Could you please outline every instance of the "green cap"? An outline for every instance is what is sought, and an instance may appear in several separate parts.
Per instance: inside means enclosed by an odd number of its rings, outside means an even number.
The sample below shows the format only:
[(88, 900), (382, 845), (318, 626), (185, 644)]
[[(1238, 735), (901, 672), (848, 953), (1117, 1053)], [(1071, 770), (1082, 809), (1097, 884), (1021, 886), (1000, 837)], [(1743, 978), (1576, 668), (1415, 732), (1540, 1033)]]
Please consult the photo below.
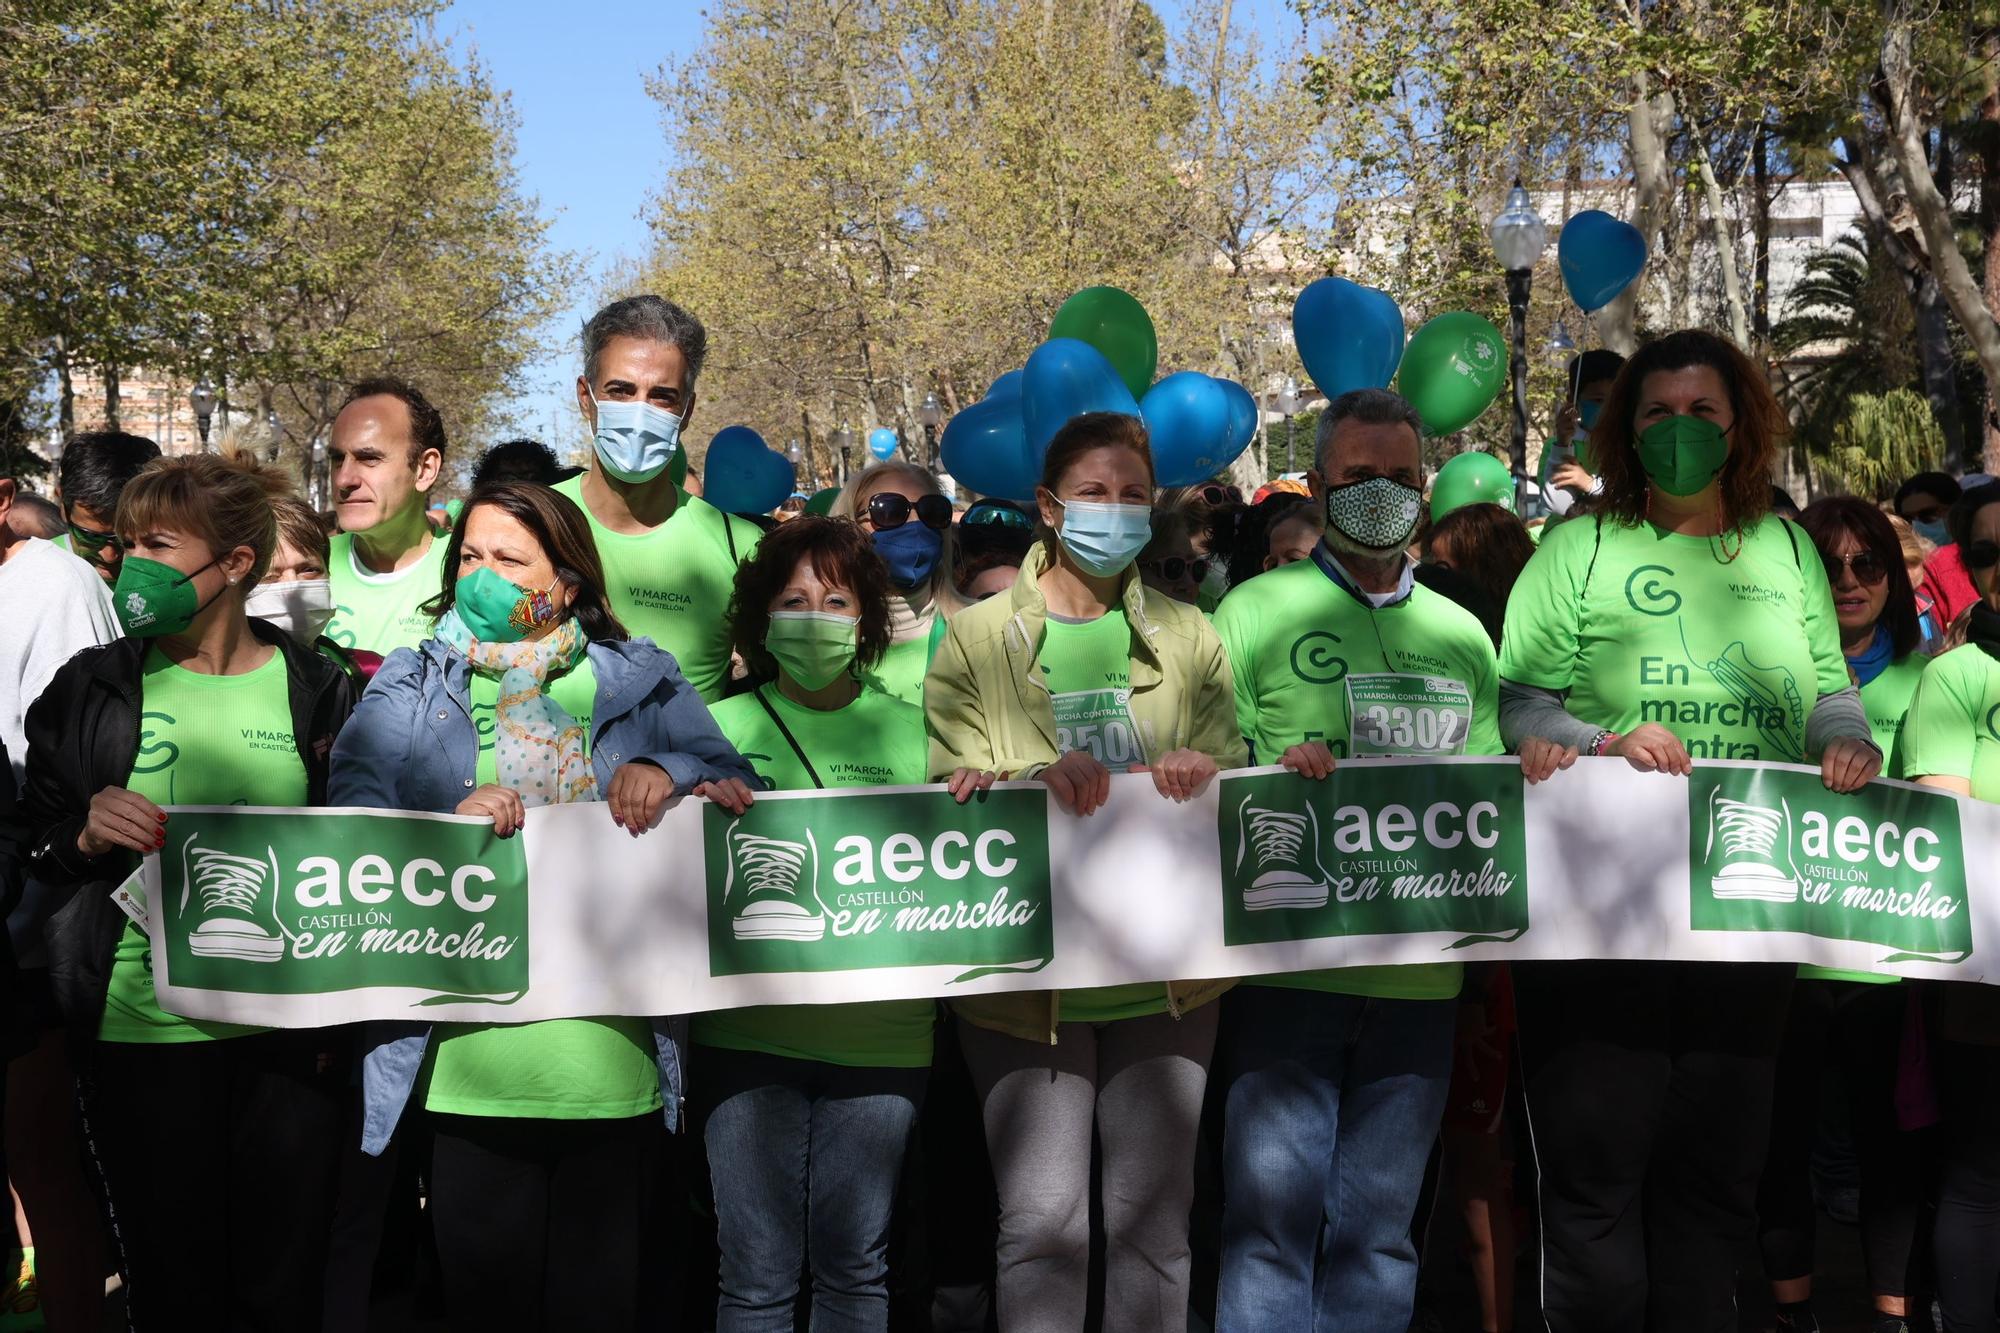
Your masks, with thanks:
[(841, 487), (830, 487), (821, 490), (811, 496), (806, 505), (805, 512), (810, 514), (823, 515), (829, 514), (841, 491)]
[(1515, 488), (1508, 467), (1493, 455), (1482, 452), (1467, 452), (1453, 457), (1441, 467), (1435, 478), (1430, 495), (1431, 518), (1434, 522), (1456, 509), (1475, 503), (1495, 503), (1512, 513), (1516, 510)]

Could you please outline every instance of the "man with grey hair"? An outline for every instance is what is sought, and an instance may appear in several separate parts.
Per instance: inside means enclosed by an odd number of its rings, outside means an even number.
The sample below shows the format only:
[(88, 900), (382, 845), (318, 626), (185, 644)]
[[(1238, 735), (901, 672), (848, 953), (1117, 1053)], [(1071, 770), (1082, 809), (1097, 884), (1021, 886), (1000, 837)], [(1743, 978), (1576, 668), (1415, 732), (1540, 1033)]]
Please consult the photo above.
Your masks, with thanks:
[[(1446, 1099), (1462, 965), (1440, 963), (1341, 969), (1252, 978), (1224, 997), (1218, 1053), (1226, 1082), (1223, 1229), (1216, 1333), (1311, 1327), (1405, 1328), (1412, 1314), (1417, 1268), (1409, 1228)], [(1392, 756), (1500, 755), (1497, 667), (1491, 641), (1475, 616), (1418, 583), (1406, 549), (1423, 503), (1422, 429), (1414, 409), (1392, 392), (1367, 388), (1336, 397), (1323, 412), (1309, 490), (1327, 517), (1326, 533), (1310, 559), (1270, 571), (1231, 590), (1213, 618), (1232, 665), (1238, 719), (1256, 763), (1278, 763), (1320, 781), (1340, 763)], [(1280, 812), (1244, 811), (1245, 835), (1265, 871), (1244, 891), (1244, 909), (1285, 913), (1296, 938), (1341, 933), (1328, 876), (1341, 874), (1342, 857), (1322, 822)]]
[(581, 506), (591, 523), (612, 610), (635, 637), (647, 637), (673, 654), (687, 679), (706, 703), (718, 700), (727, 677), (731, 651), (726, 617), (738, 565), (754, 551), (760, 531), (689, 493), (682, 437), (696, 404), (696, 382), (707, 351), (706, 331), (693, 315), (658, 295), (639, 295), (614, 302), (592, 316), (583, 329), (584, 366), (576, 385), (577, 403), (593, 430), (594, 467), (554, 488)]

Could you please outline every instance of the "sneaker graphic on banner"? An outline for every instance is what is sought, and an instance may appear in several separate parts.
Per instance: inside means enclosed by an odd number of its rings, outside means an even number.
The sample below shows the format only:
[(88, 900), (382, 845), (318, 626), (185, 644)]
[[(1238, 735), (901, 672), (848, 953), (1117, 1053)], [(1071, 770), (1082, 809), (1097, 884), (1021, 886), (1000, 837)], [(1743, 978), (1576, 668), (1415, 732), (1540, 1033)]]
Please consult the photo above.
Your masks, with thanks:
[(1797, 901), (1800, 877), (1790, 858), (1791, 822), (1788, 803), (1782, 800), (1776, 808), (1723, 797), (1719, 786), (1712, 791), (1707, 859), (1712, 866), (1720, 854), (1721, 864), (1712, 876), (1712, 892), (1718, 900), (1750, 900), (1778, 903)]
[(811, 831), (807, 829), (805, 841), (793, 841), (740, 831), (729, 834), (729, 867), (723, 897), (726, 904), (740, 891), (744, 896), (731, 925), (736, 939), (821, 940), (825, 931), (825, 913), (816, 893), (817, 849)]
[(195, 836), (183, 845), (183, 892), (180, 913), (187, 915), (192, 897), (200, 896), (199, 922), (189, 933), (188, 946), (193, 955), (275, 963), (285, 955), (285, 939), (275, 916), (279, 878), (274, 850), (266, 846), (264, 861), (217, 849), (194, 847)]
[(1254, 856), (1256, 876), (1244, 890), (1245, 910), (1316, 908), (1325, 905), (1329, 890), (1325, 875), (1318, 862), (1318, 833), (1316, 817), (1309, 804), (1303, 811), (1286, 811), (1252, 804), (1254, 796), (1247, 793), (1239, 807), (1238, 873), (1242, 872), (1247, 857)]

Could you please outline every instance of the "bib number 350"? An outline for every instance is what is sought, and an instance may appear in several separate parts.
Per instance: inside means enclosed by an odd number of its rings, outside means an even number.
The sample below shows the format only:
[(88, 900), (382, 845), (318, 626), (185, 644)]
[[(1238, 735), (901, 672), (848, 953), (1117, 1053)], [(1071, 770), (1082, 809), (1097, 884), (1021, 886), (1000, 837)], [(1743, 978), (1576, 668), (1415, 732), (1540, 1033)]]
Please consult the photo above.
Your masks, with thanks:
[(1350, 675), (1348, 685), (1353, 755), (1456, 755), (1463, 754), (1470, 730), (1471, 700), (1466, 683), (1447, 678), (1400, 674)]

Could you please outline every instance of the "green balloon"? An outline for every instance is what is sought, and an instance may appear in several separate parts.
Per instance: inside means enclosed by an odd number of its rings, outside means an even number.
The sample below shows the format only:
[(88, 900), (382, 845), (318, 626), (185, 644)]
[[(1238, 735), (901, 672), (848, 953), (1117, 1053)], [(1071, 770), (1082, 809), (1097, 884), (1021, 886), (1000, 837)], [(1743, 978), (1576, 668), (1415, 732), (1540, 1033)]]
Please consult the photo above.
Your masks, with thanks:
[(819, 515), (828, 515), (841, 492), (841, 488), (836, 486), (823, 489), (812, 495), (805, 506), (805, 513)]
[(1432, 522), (1459, 508), (1475, 503), (1495, 503), (1512, 512), (1516, 512), (1515, 488), (1508, 467), (1491, 454), (1475, 451), (1455, 455), (1441, 467), (1433, 483), (1430, 500)]
[(1049, 331), (1049, 338), (1073, 338), (1092, 346), (1108, 360), (1136, 399), (1142, 398), (1152, 382), (1157, 363), (1157, 341), (1154, 326), (1141, 303), (1127, 292), (1112, 286), (1095, 286), (1079, 290), (1058, 309)]
[(1448, 435), (1470, 424), (1496, 399), (1507, 381), (1508, 359), (1504, 339), (1488, 320), (1468, 312), (1450, 312), (1431, 319), (1409, 340), (1397, 378), (1397, 390), (1418, 412), (1428, 436)]

